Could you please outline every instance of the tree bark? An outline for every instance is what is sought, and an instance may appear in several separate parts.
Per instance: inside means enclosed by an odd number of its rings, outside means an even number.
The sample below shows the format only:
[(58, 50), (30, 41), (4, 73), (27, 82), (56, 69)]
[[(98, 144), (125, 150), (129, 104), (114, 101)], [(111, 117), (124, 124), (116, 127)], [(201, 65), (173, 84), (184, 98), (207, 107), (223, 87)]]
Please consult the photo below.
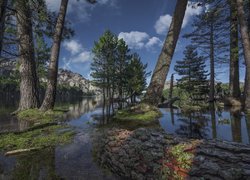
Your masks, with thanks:
[(244, 6), (243, 5), (243, 0), (236, 0), (237, 2), (237, 9), (239, 21), (240, 27), (241, 37), (242, 39), (244, 56), (246, 64), (246, 72), (249, 72), (246, 74), (245, 87), (245, 100), (244, 98), (245, 104), (245, 110), (250, 111), (250, 82), (249, 84), (250, 78), (250, 73), (249, 75), (250, 69), (250, 42), (248, 26), (247, 21), (245, 18)]
[(172, 74), (171, 77), (170, 85), (169, 96), (169, 100), (172, 99), (173, 92), (174, 80), (174, 74)]
[(215, 77), (214, 60), (214, 26), (213, 21), (210, 26), (210, 87), (209, 98), (209, 102), (213, 102), (214, 101), (215, 89)]
[(230, 80), (229, 86), (230, 94), (233, 98), (239, 99), (240, 97), (240, 93), (239, 74), (239, 57), (238, 38), (238, 24), (237, 11), (236, 0), (231, 0), (230, 3), (231, 12), (230, 13), (230, 76), (229, 80)]
[(2, 49), (3, 43), (3, 41), (5, 26), (6, 10), (6, 9), (8, 2), (8, 0), (1, 0), (0, 3), (0, 58), (1, 56)]
[(187, 0), (178, 0), (176, 6), (172, 21), (163, 47), (161, 53), (159, 57), (149, 86), (145, 97), (145, 101), (151, 104), (157, 104), (160, 102), (164, 86), (169, 69), (171, 62), (176, 46), (179, 36), (181, 29), (182, 24), (186, 9), (187, 4)]
[(93, 143), (95, 151), (95, 157), (100, 166), (105, 167), (123, 179), (208, 179), (214, 179), (218, 180), (231, 179), (240, 179), (244, 180), (249, 179), (250, 175), (249, 168), (250, 159), (249, 157), (250, 149), (248, 145), (223, 141), (209, 140), (201, 140), (189, 139), (168, 134), (156, 128), (140, 128), (133, 131), (112, 128), (100, 133), (94, 138)]
[(57, 80), (58, 70), (58, 65), (60, 49), (60, 45), (61, 43), (63, 30), (65, 19), (66, 14), (67, 10), (68, 0), (62, 0), (61, 2), (59, 14), (57, 20), (54, 37), (53, 38), (53, 42), (51, 54), (49, 67), (47, 87), (44, 100), (40, 109), (40, 110), (45, 111), (55, 108), (54, 107), (56, 96)]
[(20, 84), (20, 99), (18, 111), (39, 107), (39, 96), (37, 82), (37, 75), (35, 61), (34, 49), (34, 45), (32, 31), (32, 22), (31, 18), (32, 16), (28, 0), (19, 0), (21, 1), (16, 1), (17, 32), (18, 37), (19, 41), (19, 52), (20, 56), (19, 61), (20, 65), (19, 69), (21, 81)]

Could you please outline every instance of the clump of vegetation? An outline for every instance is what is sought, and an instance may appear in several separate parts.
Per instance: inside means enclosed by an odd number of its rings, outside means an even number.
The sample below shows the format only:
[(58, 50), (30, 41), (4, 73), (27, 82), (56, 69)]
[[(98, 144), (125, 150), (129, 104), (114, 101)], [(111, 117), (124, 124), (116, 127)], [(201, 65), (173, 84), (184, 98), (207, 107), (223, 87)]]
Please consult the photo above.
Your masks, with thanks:
[(118, 121), (134, 121), (141, 122), (145, 123), (154, 121), (161, 116), (161, 113), (158, 108), (155, 107), (144, 103), (142, 103), (125, 109), (123, 110), (118, 111), (114, 117), (115, 120)]
[(28, 110), (22, 111), (18, 113), (17, 117), (21, 120), (23, 120), (27, 121), (31, 123), (37, 123), (42, 124), (54, 122), (64, 114), (65, 112), (66, 111), (57, 109), (53, 111), (50, 110), (50, 111), (43, 112), (38, 110), (39, 109), (30, 109)]
[(192, 162), (194, 157), (193, 150), (195, 148), (196, 142), (192, 143), (194, 144), (186, 144), (184, 143), (176, 145), (167, 149), (165, 158), (163, 160), (163, 164), (162, 173), (163, 179), (177, 179), (179, 180), (186, 179), (188, 175), (188, 172), (191, 168)]
[(5, 150), (9, 150), (33, 148), (41, 148), (53, 146), (61, 144), (69, 143), (75, 133), (72, 130), (66, 129), (68, 127), (64, 126), (54, 125), (56, 126), (52, 126), (44, 128), (26, 132), (19, 134), (12, 133), (0, 135), (0, 149)]

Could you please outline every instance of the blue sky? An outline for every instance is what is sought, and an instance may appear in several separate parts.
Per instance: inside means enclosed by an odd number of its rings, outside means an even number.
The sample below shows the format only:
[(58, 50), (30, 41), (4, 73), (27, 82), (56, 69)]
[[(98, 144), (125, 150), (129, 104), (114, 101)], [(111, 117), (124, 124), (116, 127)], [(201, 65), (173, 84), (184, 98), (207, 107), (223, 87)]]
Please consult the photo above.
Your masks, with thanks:
[[(132, 52), (136, 52), (140, 55), (143, 62), (148, 64), (148, 71), (153, 71), (158, 57), (161, 50), (162, 44), (165, 39), (167, 32), (175, 6), (176, 0), (96, 0), (99, 2), (94, 5), (90, 5), (85, 2), (85, 0), (69, 0), (69, 5), (66, 19), (71, 22), (71, 26), (75, 31), (75, 36), (70, 40), (63, 42), (61, 49), (59, 66), (81, 74), (86, 78), (90, 78), (90, 65), (92, 58), (91, 50), (95, 41), (97, 41), (104, 31), (109, 29), (127, 42)], [(180, 38), (173, 59), (168, 77), (174, 72), (173, 70), (176, 60), (181, 60), (183, 56), (184, 47), (190, 43), (181, 37), (184, 33), (192, 31), (191, 26), (190, 26), (195, 15), (199, 14), (205, 9), (201, 7), (195, 8), (188, 6), (185, 17)], [(227, 82), (228, 80), (228, 64), (222, 64), (217, 70), (217, 76), (216, 80)], [(54, 11), (58, 11), (60, 3), (60, 0), (46, 0), (49, 8)], [(242, 68), (241, 73), (241, 80), (244, 80), (244, 72)]]

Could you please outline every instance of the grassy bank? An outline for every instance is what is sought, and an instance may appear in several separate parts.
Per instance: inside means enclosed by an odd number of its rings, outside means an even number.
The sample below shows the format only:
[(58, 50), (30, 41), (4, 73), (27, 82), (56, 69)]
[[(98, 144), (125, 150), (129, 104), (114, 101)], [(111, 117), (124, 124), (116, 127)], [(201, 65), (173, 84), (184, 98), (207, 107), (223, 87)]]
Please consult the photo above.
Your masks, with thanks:
[(158, 118), (162, 115), (158, 108), (147, 104), (142, 103), (134, 106), (129, 107), (123, 110), (119, 110), (114, 116), (113, 118), (115, 123), (117, 123), (117, 124), (129, 127), (135, 127), (133, 128), (144, 126), (149, 126), (153, 125), (158, 124)]
[(21, 132), (9, 133), (0, 135), (0, 150), (7, 151), (19, 149), (38, 149), (53, 146), (70, 142), (74, 134), (72, 130), (68, 127), (64, 125), (58, 125), (59, 120), (66, 111), (67, 113), (67, 107), (57, 107), (52, 111), (43, 112), (38, 109), (31, 109), (19, 112), (16, 117), (21, 121), (25, 121), (30, 125), (25, 130)]
[(6, 151), (18, 149), (37, 148), (41, 148), (58, 145), (59, 144), (64, 144), (70, 142), (74, 134), (72, 130), (66, 128), (68, 128), (69, 127), (58, 125), (54, 125), (56, 126), (45, 127), (47, 128), (36, 129), (32, 131), (25, 132), (20, 134), (12, 133), (0, 135), (0, 149)]
[(40, 124), (53, 122), (55, 121), (62, 116), (65, 112), (66, 111), (61, 110), (57, 110), (44, 112), (40, 111), (37, 109), (31, 109), (23, 111), (22, 111), (17, 114), (18, 119), (22, 120), (23, 121), (27, 121), (31, 123), (40, 123)]

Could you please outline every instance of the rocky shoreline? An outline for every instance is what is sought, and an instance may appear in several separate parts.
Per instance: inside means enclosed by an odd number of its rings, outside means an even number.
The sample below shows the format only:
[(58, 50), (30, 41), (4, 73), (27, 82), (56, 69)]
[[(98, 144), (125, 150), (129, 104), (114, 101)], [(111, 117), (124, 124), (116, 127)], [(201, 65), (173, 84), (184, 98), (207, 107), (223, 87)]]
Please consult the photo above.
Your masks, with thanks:
[(111, 129), (107, 129), (95, 138), (95, 155), (100, 165), (108, 169), (123, 178), (136, 179), (219, 179), (250, 179), (250, 146), (236, 143), (232, 143), (212, 140), (201, 140), (187, 139), (167, 134), (160, 129), (150, 129), (142, 128), (132, 131), (121, 129)]

